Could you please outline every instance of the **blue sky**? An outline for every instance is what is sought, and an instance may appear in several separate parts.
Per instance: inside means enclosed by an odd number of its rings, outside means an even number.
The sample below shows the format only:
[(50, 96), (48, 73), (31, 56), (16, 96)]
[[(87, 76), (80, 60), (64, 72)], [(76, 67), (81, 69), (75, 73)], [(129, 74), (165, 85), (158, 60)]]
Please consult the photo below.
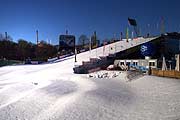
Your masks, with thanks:
[[(127, 19), (128, 17), (135, 18), (140, 28), (143, 35), (150, 31), (151, 34), (159, 34), (160, 32), (159, 28), (156, 26), (160, 26), (161, 17), (163, 17), (165, 21), (165, 30), (169, 32), (176, 31), (180, 32), (180, 14), (178, 13), (180, 10), (180, 0), (172, 0), (168, 2), (168, 0), (0, 0), (0, 33), (7, 31), (9, 35), (11, 35), (14, 41), (16, 41), (21, 38), (35, 43), (36, 39), (35, 32), (38, 28), (39, 32), (39, 36), (40, 40), (45, 40), (50, 39), (53, 44), (58, 44), (58, 38), (60, 34), (64, 34), (66, 29), (68, 30), (70, 34), (74, 34), (77, 39), (82, 34), (89, 36), (96, 30), (99, 39), (112, 38), (116, 34), (117, 38), (121, 31), (125, 34), (125, 30), (128, 25)], [(151, 26), (148, 29), (148, 24)]]

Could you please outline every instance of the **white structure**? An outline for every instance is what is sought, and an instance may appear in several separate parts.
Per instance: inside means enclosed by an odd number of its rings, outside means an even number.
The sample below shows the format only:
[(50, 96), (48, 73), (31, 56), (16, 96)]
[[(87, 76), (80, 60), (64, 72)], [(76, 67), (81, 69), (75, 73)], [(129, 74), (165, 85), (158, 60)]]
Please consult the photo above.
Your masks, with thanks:
[(166, 64), (165, 57), (163, 57), (162, 67), (162, 71), (168, 70), (167, 69), (167, 65)]
[(149, 67), (153, 68), (157, 68), (157, 59), (136, 59), (132, 60), (116, 60), (114, 61), (114, 65), (117, 67), (123, 68), (123, 66), (127, 66), (127, 67), (131, 64), (135, 66), (142, 66), (146, 68), (150, 68)]
[[(124, 39), (121, 41), (120, 41), (106, 45), (104, 49), (104, 46), (100, 47), (99, 47), (95, 49), (89, 50), (91, 51), (90, 54), (89, 53), (87, 57), (85, 52), (78, 54), (77, 55), (77, 63), (78, 65), (82, 65), (82, 61), (89, 61), (90, 56), (92, 58), (96, 57), (96, 58), (100, 58), (102, 56), (109, 56), (111, 53), (111, 55), (125, 50), (131, 48), (135, 47), (136, 46), (140, 45), (144, 43), (149, 42), (159, 37), (146, 38), (141, 37), (137, 38), (132, 39), (134, 40), (129, 40), (129, 42), (126, 42), (126, 39)], [(97, 56), (96, 55), (97, 53)]]
[(176, 61), (176, 66), (175, 70), (178, 71), (180, 71), (180, 54), (176, 54), (178, 55), (175, 55)]

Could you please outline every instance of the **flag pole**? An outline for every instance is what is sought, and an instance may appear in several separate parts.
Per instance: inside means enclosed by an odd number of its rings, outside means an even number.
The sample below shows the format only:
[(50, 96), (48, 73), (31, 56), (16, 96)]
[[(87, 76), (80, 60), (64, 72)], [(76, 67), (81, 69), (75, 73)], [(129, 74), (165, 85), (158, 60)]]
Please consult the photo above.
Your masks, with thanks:
[(75, 64), (77, 62), (77, 58), (76, 57), (77, 57), (77, 53), (76, 44), (76, 40), (74, 40), (74, 45), (75, 55)]
[(90, 35), (89, 44), (89, 50), (90, 54), (89, 55), (89, 59), (91, 56), (91, 37)]

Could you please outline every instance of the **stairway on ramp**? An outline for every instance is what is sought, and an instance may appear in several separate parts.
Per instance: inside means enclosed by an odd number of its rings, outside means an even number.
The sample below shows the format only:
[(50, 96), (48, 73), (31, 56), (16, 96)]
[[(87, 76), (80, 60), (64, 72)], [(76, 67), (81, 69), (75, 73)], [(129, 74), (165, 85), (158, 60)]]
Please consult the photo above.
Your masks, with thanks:
[[(113, 63), (117, 53), (140, 45), (151, 41), (159, 37), (157, 37), (145, 38), (141, 37), (133, 40), (130, 40), (129, 38), (128, 43), (126, 39), (124, 39), (121, 41), (116, 42), (100, 47), (83, 53), (77, 54), (76, 58), (77, 58), (76, 66), (73, 69), (75, 74), (76, 73), (82, 74), (89, 73), (89, 71), (93, 72), (97, 70), (98, 70), (102, 67), (108, 66), (108, 65)], [(98, 67), (99, 69), (97, 69)], [(86, 64), (87, 63), (89, 64)], [(93, 70), (94, 69), (96, 70)]]

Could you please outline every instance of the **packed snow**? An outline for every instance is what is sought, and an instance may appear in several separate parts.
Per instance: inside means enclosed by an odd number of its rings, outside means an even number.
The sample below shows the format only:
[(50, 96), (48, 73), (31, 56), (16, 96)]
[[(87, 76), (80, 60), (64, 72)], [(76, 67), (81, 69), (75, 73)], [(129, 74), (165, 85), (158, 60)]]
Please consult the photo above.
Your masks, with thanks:
[(92, 78), (99, 78), (104, 79), (115, 78), (119, 76), (126, 78), (127, 78), (127, 73), (122, 71), (108, 71), (102, 70), (100, 71), (88, 74), (87, 77)]
[[(116, 73), (117, 77), (101, 78), (93, 77), (89, 79), (88, 75), (82, 75), (74, 74), (72, 69), (75, 64), (74, 62), (74, 58), (69, 58), (69, 59), (59, 62), (51, 64), (32, 65), (9, 66), (0, 68), (0, 120), (146, 120), (176, 120), (180, 119), (180, 80), (176, 79), (164, 78), (152, 76), (142, 76), (127, 82), (127, 72)], [(89, 57), (89, 51), (84, 53), (78, 54), (77, 60), (81, 61)], [(90, 54), (95, 56), (97, 50), (92, 50)]]

